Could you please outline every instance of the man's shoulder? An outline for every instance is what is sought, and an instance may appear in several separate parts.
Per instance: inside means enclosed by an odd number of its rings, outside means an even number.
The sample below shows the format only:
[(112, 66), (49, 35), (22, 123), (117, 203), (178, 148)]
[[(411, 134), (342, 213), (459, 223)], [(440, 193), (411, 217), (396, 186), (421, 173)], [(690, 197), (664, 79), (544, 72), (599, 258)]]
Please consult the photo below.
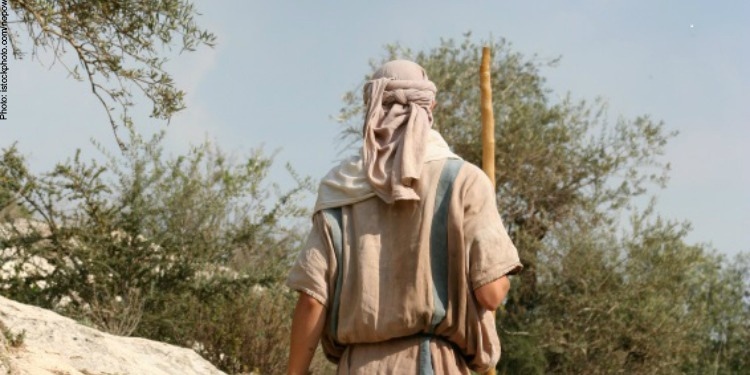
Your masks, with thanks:
[(476, 165), (472, 163), (465, 160), (463, 160), (462, 168), (461, 172), (466, 175), (469, 176), (473, 177), (486, 176), (482, 170)]
[(342, 160), (340, 164), (332, 168), (320, 182), (318, 189), (318, 194), (314, 211), (317, 211), (324, 208), (336, 207), (361, 201), (374, 195), (372, 188), (367, 179), (361, 158), (357, 155), (352, 157)]
[(476, 165), (470, 162), (464, 160), (454, 182), (454, 189), (464, 190), (467, 194), (470, 190), (474, 194), (479, 190), (486, 190), (490, 191), (494, 190), (488, 177), (482, 169)]
[[(468, 161), (461, 159), (457, 159), (461, 162), (454, 181), (454, 186), (461, 186), (490, 185), (490, 181), (484, 172), (476, 165)], [(434, 173), (435, 181), (440, 174), (441, 175), (446, 162), (451, 159), (445, 159), (441, 160), (437, 160), (427, 163), (432, 165), (429, 173)]]

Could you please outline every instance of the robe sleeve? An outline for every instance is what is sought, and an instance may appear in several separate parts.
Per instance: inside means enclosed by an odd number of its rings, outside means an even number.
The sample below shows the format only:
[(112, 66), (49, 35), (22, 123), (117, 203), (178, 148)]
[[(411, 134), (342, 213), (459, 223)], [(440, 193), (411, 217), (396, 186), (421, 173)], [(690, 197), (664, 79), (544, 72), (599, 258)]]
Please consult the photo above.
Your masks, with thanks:
[(286, 284), (291, 289), (307, 294), (320, 302), (327, 307), (329, 292), (329, 283), (332, 267), (336, 266), (330, 262), (332, 255), (329, 249), (331, 249), (328, 238), (326, 234), (325, 222), (320, 213), (316, 213), (313, 218), (313, 226), (309, 234), (305, 245), (299, 254), (295, 263), (289, 273)]
[(488, 178), (477, 168), (472, 166), (472, 173), (467, 179), (463, 196), (464, 204), (464, 230), (469, 256), (469, 274), (472, 291), (503, 276), (519, 272), (522, 268), (517, 250), (510, 238), (503, 224), (497, 209), (495, 192)]

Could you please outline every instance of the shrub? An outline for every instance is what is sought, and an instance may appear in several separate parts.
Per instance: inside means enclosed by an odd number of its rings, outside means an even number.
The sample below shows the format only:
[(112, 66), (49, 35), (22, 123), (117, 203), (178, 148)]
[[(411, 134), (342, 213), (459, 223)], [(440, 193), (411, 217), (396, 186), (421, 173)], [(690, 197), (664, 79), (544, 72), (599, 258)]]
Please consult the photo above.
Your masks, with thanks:
[[(298, 186), (286, 192), (265, 181), (272, 160), (256, 150), (246, 160), (236, 161), (208, 142), (179, 157), (166, 158), (160, 145), (163, 133), (147, 141), (133, 132), (125, 154), (106, 154), (106, 163), (84, 162), (79, 152), (71, 160), (58, 164), (51, 173), (32, 175), (14, 146), (4, 151), (0, 160), (0, 190), (30, 216), (5, 222), (0, 239), (0, 261), (3, 265), (0, 293), (13, 299), (51, 309), (86, 322), (102, 330), (123, 335), (136, 335), (187, 346), (200, 342), (203, 354), (227, 371), (258, 368), (265, 372), (285, 354), (285, 346), (290, 314), (289, 295), (278, 287), (301, 240), (298, 222), (305, 213), (296, 203), (310, 182), (298, 178)], [(252, 353), (263, 347), (264, 358)], [(266, 292), (258, 293), (260, 285)]]

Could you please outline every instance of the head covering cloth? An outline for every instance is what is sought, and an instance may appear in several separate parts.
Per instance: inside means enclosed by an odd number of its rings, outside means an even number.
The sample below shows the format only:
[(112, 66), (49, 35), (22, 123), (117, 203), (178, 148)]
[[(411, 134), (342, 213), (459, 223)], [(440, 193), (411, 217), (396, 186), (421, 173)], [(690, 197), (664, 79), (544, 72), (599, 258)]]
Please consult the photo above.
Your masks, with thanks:
[(414, 188), (421, 174), (428, 140), (428, 135), (433, 123), (432, 108), (437, 90), (435, 85), (428, 78), (423, 68), (417, 64), (407, 60), (394, 60), (382, 66), (364, 86), (364, 98), (367, 110), (365, 118), (362, 156), (367, 179), (376, 195), (389, 204), (399, 200), (420, 200)]

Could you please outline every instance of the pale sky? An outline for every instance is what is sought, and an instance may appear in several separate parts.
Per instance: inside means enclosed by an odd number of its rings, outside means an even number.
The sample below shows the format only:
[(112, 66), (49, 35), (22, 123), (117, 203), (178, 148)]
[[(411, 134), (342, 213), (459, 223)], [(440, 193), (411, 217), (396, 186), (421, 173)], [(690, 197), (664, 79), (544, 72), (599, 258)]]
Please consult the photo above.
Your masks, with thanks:
[[(179, 56), (169, 64), (179, 86), (187, 91), (187, 109), (175, 117), (167, 129), (169, 152), (183, 152), (189, 144), (212, 138), (225, 150), (242, 154), (261, 146), (269, 152), (278, 151), (271, 179), (284, 184), (290, 183), (283, 164), (290, 163), (299, 173), (319, 179), (339, 158), (336, 138), (340, 129), (332, 118), (341, 106), (341, 95), (355, 87), (369, 70), (368, 60), (382, 57), (384, 44), (398, 42), (417, 51), (437, 46), (441, 38), (461, 39), (464, 32), (472, 31), (476, 41), (503, 37), (512, 43), (515, 51), (544, 58), (563, 57), (559, 67), (542, 71), (555, 95), (570, 93), (577, 99), (606, 98), (612, 123), (619, 117), (631, 118), (644, 114), (665, 122), (667, 129), (681, 132), (668, 146), (664, 158), (673, 165), (668, 189), (653, 191), (657, 196), (657, 212), (669, 219), (690, 221), (694, 227), (687, 240), (710, 244), (724, 254), (750, 250), (750, 150), (745, 146), (750, 138), (750, 103), (746, 91), (750, 86), (750, 1), (647, 1), (643, 0), (502, 2), (498, 1), (384, 1), (372, 2), (234, 1), (197, 0), (200, 24), (218, 35), (218, 46)], [(35, 171), (46, 171), (81, 148), (87, 158), (99, 157), (89, 142), (92, 137), (114, 151), (116, 147), (105, 113), (85, 83), (73, 81), (60, 67), (26, 60), (9, 60), (9, 120), (0, 122), (0, 148), (16, 143)], [(141, 116), (136, 118), (137, 128), (145, 133), (161, 129), (167, 125)], [(151, 109), (143, 100), (144, 112)]]

